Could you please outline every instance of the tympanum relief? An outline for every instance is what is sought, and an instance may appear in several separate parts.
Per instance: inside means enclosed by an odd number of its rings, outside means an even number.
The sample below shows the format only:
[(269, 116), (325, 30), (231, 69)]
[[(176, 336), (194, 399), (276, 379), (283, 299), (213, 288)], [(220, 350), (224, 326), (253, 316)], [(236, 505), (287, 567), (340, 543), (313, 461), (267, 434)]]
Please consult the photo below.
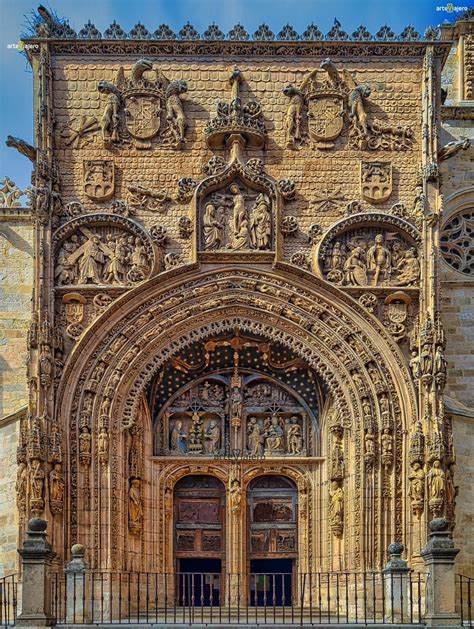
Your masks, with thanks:
[(337, 236), (328, 244), (320, 258), (320, 263), (325, 277), (328, 281), (345, 286), (417, 286), (420, 275), (420, 264), (417, 249), (399, 234), (387, 231), (380, 227), (367, 227), (346, 232)]
[(154, 253), (151, 244), (138, 229), (128, 229), (119, 224), (113, 225), (96, 224), (93, 220), (89, 223), (82, 222), (66, 236), (58, 247), (56, 256), (55, 279), (56, 284), (60, 286), (69, 286), (73, 285), (88, 286), (110, 285), (119, 286), (129, 286), (144, 280), (149, 276), (154, 264)]
[(173, 455), (228, 456), (237, 449), (249, 457), (259, 458), (277, 456), (307, 456), (311, 431), (305, 411), (293, 396), (274, 383), (263, 381), (246, 383), (246, 378), (240, 378), (240, 386), (235, 386), (235, 375), (230, 378), (209, 379), (185, 391), (167, 408), (163, 411), (159, 420), (158, 442), (165, 438), (164, 447), (159, 447), (159, 453)]

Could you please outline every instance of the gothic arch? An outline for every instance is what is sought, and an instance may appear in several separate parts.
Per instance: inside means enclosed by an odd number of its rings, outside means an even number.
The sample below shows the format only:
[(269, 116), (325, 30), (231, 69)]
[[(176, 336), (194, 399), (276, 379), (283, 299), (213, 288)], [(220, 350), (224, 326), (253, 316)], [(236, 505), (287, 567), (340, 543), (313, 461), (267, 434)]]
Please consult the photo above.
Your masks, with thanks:
[[(67, 442), (71, 444), (68, 454), (69, 472), (76, 480), (71, 485), (77, 489), (78, 464), (75, 453), (75, 440), (86, 400), (92, 432), (96, 431), (102, 404), (108, 393), (113, 395), (109, 410), (110, 430), (115, 436), (110, 462), (112, 469), (120, 469), (125, 454), (122, 433), (137, 420), (137, 407), (140, 394), (164, 361), (189, 343), (238, 327), (287, 345), (319, 374), (337, 407), (345, 429), (353, 432), (351, 447), (361, 469), (363, 445), (361, 435), (365, 421), (362, 400), (368, 401), (375, 424), (379, 428), (384, 420), (379, 401), (384, 393), (388, 395), (394, 431), (396, 472), (393, 476), (393, 494), (400, 511), (405, 492), (402, 470), (403, 453), (406, 449), (405, 434), (415, 413), (415, 398), (406, 363), (397, 345), (380, 323), (349, 296), (306, 272), (281, 264), (274, 271), (250, 270), (228, 267), (215, 271), (197, 271), (194, 264), (178, 279), (172, 273), (162, 274), (123, 295), (87, 330), (73, 351), (65, 367), (58, 397), (62, 402), (60, 413), (71, 418)], [(105, 364), (105, 373), (93, 396), (84, 387), (99, 362)], [(112, 504), (123, 502), (123, 485), (119, 476), (112, 474), (110, 481), (110, 499)], [(77, 537), (77, 494), (71, 493), (69, 506), (71, 519), (70, 535), (73, 542)], [(112, 538), (122, 515), (114, 511), (111, 515)], [(395, 525), (396, 533), (402, 537), (404, 524), (400, 515)], [(358, 497), (353, 516), (357, 521), (361, 498)], [(360, 375), (358, 385), (353, 380), (355, 371)], [(360, 486), (353, 490), (360, 493)]]

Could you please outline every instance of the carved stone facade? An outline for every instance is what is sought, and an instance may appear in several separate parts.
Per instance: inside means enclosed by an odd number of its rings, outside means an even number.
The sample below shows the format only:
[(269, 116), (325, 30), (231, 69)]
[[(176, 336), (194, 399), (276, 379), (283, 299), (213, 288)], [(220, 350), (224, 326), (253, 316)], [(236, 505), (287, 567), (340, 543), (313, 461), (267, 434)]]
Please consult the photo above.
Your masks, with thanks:
[[(221, 41), (196, 40), (190, 24), (182, 41), (162, 42), (162, 30), (153, 39), (125, 37), (116, 23), (105, 39), (62, 41), (52, 18), (41, 23), (46, 34), (29, 53), (39, 93), (35, 148), (13, 137), (8, 142), (33, 161), (31, 205), (36, 256), (32, 319), (28, 338), (28, 408), (19, 431), (16, 486), (21, 536), (27, 515), (43, 515), (53, 522), (53, 542), (60, 561), (67, 561), (72, 543), (85, 543), (91, 568), (174, 572), (187, 557), (218, 560), (227, 572), (245, 574), (252, 560), (283, 558), (301, 571), (354, 570), (383, 567), (389, 542), (402, 540), (413, 565), (419, 567), (429, 519), (446, 514), (454, 528), (456, 433), (444, 400), (450, 330), (441, 319), (440, 252), (456, 271), (453, 231), (462, 239), (471, 227), (468, 210), (447, 224), (445, 242), (439, 232), (444, 221), (439, 171), (471, 149), (439, 145), (441, 71), (452, 44), (442, 39), (379, 41), (344, 41), (339, 31), (307, 48), (296, 41), (273, 42), (263, 27), (252, 42)], [(3, 183), (4, 205), (15, 210), (18, 197), (11, 181)], [(468, 252), (463, 252), (463, 269), (469, 267)]]

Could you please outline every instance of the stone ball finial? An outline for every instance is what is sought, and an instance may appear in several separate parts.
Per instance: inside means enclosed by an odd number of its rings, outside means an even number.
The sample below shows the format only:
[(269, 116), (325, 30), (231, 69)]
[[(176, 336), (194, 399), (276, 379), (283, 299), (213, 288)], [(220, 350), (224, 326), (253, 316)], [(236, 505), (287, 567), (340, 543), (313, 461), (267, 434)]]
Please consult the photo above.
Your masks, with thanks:
[(391, 555), (397, 556), (401, 556), (404, 550), (404, 546), (402, 543), (398, 542), (392, 542), (388, 547), (388, 553)]
[(82, 559), (85, 555), (85, 548), (82, 544), (76, 543), (78, 544), (74, 544), (71, 548), (71, 551), (73, 559)]
[(429, 528), (432, 533), (442, 532), (446, 532), (448, 530), (449, 524), (448, 520), (445, 518), (434, 518), (429, 524)]
[(38, 517), (33, 517), (35, 518), (31, 518), (28, 522), (28, 530), (32, 532), (38, 533), (46, 531), (47, 527), (47, 521), (43, 519)]

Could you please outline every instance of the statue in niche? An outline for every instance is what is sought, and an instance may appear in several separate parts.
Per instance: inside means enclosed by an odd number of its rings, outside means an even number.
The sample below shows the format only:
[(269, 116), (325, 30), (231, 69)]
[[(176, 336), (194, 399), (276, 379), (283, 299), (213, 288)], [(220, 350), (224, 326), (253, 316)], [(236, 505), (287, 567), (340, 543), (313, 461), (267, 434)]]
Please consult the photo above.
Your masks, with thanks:
[(342, 535), (343, 529), (344, 501), (344, 495), (343, 490), (338, 481), (332, 481), (330, 486), (329, 495), (329, 518), (331, 529), (336, 536)]
[(237, 387), (233, 387), (230, 397), (230, 419), (238, 418), (242, 418), (242, 391)]
[(224, 243), (224, 225), (223, 221), (224, 217), (224, 211), (223, 207), (214, 205), (213, 203), (208, 203), (205, 209), (205, 213), (203, 219), (204, 247), (207, 250), (214, 250), (222, 248)]
[(79, 450), (80, 454), (84, 454), (89, 455), (91, 454), (91, 441), (92, 439), (89, 428), (86, 426), (82, 426), (81, 431), (79, 437)]
[(229, 498), (232, 513), (236, 514), (240, 512), (241, 508), (242, 500), (242, 492), (241, 485), (239, 480), (234, 478), (230, 483)]
[(375, 459), (375, 438), (373, 430), (370, 428), (366, 431), (365, 438), (365, 459), (368, 464), (372, 463)]
[(367, 272), (364, 260), (365, 255), (362, 247), (356, 246), (353, 250), (344, 264), (344, 280), (347, 285), (361, 285), (359, 286), (367, 285)]
[(17, 500), (19, 506), (26, 506), (27, 487), (28, 479), (28, 469), (26, 463), (21, 462), (18, 466), (16, 486), (16, 490)]
[(445, 493), (445, 473), (441, 468), (441, 464), (439, 460), (435, 460), (431, 469), (427, 477), (430, 495), (430, 500), (439, 500), (443, 501)]
[(411, 501), (412, 511), (419, 516), (423, 511), (425, 478), (425, 474), (419, 462), (414, 462), (409, 475), (410, 486), (409, 490), (409, 494)]
[(237, 184), (232, 184), (229, 190), (234, 197), (232, 225), (231, 248), (235, 250), (250, 249), (250, 243), (249, 225), (244, 197), (241, 192)]
[(186, 450), (186, 444), (187, 438), (183, 428), (183, 422), (178, 419), (175, 424), (171, 431), (170, 436), (170, 449), (173, 453), (180, 454), (184, 453)]
[(251, 227), (252, 242), (255, 248), (259, 250), (265, 250), (270, 247), (271, 229), (271, 221), (270, 200), (266, 194), (260, 193), (257, 198), (253, 209)]
[(101, 280), (102, 265), (104, 264), (105, 258), (100, 246), (100, 238), (96, 235), (88, 239), (77, 252), (82, 251), (79, 257), (79, 284), (86, 284), (90, 280), (94, 283), (99, 284)]
[(285, 443), (283, 430), (280, 424), (280, 418), (276, 415), (272, 415), (271, 419), (265, 430), (265, 446), (266, 450), (272, 453), (285, 453)]
[(62, 473), (61, 464), (59, 463), (55, 463), (54, 466), (49, 475), (49, 482), (50, 500), (56, 502), (60, 504), (63, 500), (65, 485)]
[(342, 245), (340, 241), (336, 241), (333, 246), (330, 258), (330, 262), (329, 266), (331, 270), (341, 271), (343, 267), (345, 259), (344, 253), (342, 249)]
[(43, 499), (45, 477), (45, 473), (42, 467), (40, 459), (33, 459), (31, 462), (29, 480), (30, 478), (30, 485), (31, 499), (38, 503), (40, 503)]
[(220, 441), (220, 428), (215, 420), (211, 420), (209, 426), (205, 429), (204, 436), (204, 452), (207, 454), (217, 454), (219, 449)]
[(380, 277), (387, 281), (390, 277), (392, 267), (391, 264), (391, 253), (384, 245), (384, 241), (382, 233), (375, 236), (375, 242), (369, 249), (367, 253), (367, 266), (369, 271), (373, 274), (372, 281), (372, 286), (377, 286)]
[(141, 480), (138, 478), (133, 478), (130, 480), (129, 497), (129, 528), (132, 533), (136, 533), (140, 532), (142, 524), (143, 508), (141, 493)]
[(264, 437), (261, 425), (258, 422), (256, 417), (250, 417), (248, 422), (247, 431), (248, 449), (252, 455), (257, 456), (262, 456), (264, 451)]
[(97, 448), (98, 456), (101, 461), (105, 463), (108, 459), (109, 443), (109, 438), (106, 427), (102, 426), (99, 431), (99, 434), (97, 440)]
[(417, 283), (420, 276), (420, 266), (419, 261), (416, 255), (416, 248), (410, 248), (398, 263), (396, 268), (399, 272), (397, 282), (398, 285), (407, 285), (409, 286)]
[(289, 420), (286, 429), (287, 453), (290, 454), (296, 455), (301, 453), (303, 449), (303, 438), (301, 426), (299, 424), (296, 416), (292, 416)]
[(381, 453), (382, 462), (384, 466), (389, 467), (393, 460), (393, 438), (389, 429), (385, 428), (381, 437), (382, 452)]
[(445, 379), (447, 367), (447, 362), (444, 356), (443, 350), (441, 346), (437, 344), (434, 357), (434, 373), (437, 380), (441, 379)]
[(421, 375), (421, 371), (420, 362), (417, 350), (412, 350), (411, 357), (409, 364), (413, 377), (413, 378), (415, 382), (419, 380)]

